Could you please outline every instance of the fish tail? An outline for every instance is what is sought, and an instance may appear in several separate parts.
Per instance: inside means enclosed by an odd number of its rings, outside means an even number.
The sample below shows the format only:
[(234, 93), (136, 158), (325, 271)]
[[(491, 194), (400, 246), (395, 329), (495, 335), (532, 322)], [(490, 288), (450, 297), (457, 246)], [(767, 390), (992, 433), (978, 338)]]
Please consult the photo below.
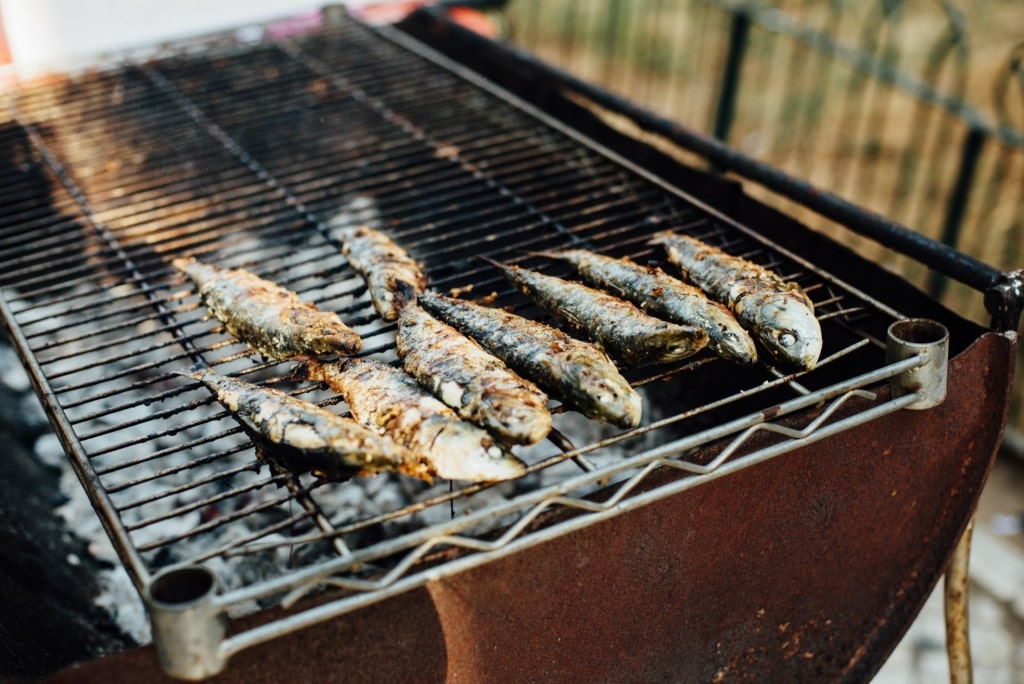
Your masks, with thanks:
[(201, 380), (210, 371), (210, 367), (203, 359), (196, 359), (192, 366), (187, 370), (170, 370), (171, 373), (178, 376), (192, 379)]
[(517, 268), (481, 255), (477, 257), (502, 272), (503, 275), (507, 278), (516, 279), (516, 274)]
[(508, 268), (504, 264), (488, 257), (481, 255), (477, 255), (477, 258), (499, 269), (504, 268)]
[(568, 259), (568, 258), (564, 250), (540, 250), (536, 251), (527, 251), (526, 255), (551, 259), (562, 260)]
[(395, 280), (394, 284), (395, 288), (395, 307), (400, 309), (406, 306), (417, 302), (419, 290), (415, 285), (403, 280)]
[(306, 357), (297, 357), (292, 360), (297, 361), (291, 367), (285, 375), (285, 379), (289, 382), (299, 382), (306, 381), (311, 379), (311, 365), (315, 364), (316, 360)]
[(299, 357), (299, 362), (289, 372), (287, 378), (291, 381), (299, 382), (303, 381), (318, 382), (331, 385), (331, 378), (350, 368), (360, 360), (354, 357), (343, 357), (327, 362), (315, 358)]
[(652, 235), (648, 241), (647, 245), (663, 245), (670, 236), (671, 234), (667, 231), (662, 231)]
[(172, 260), (172, 265), (176, 268), (182, 271), (186, 271), (197, 260), (193, 257), (179, 257)]

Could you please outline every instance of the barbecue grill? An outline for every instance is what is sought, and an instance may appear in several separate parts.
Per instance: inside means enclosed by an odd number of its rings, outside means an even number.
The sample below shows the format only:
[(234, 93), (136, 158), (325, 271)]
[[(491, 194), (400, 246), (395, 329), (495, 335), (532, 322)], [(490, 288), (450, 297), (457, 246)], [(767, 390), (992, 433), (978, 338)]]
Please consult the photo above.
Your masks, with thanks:
[[(1021, 281), (825, 195), (535, 61), (420, 10), (398, 26), (367, 27), (330, 7), (320, 25), (290, 37), (221, 35), (57, 78), (26, 79), (9, 94), (2, 134), (4, 192), (0, 200), (0, 311), (69, 458), (150, 615), (154, 647), (116, 661), (104, 680), (151, 675), (156, 661), (173, 677), (265, 679), (273, 671), (301, 681), (344, 671), (346, 679), (410, 681), (866, 679), (885, 661), (941, 575), (969, 519), (994, 457), (1009, 405)], [(424, 263), (434, 289), (487, 300), (541, 321), (544, 313), (510, 288), (479, 255), (569, 276), (535, 252), (573, 245), (644, 262), (663, 258), (647, 241), (655, 230), (678, 230), (770, 267), (809, 291), (826, 343), (817, 368), (799, 373), (766, 362), (745, 368), (703, 353), (673, 366), (624, 371), (644, 397), (644, 423), (631, 431), (599, 425), (554, 404), (556, 433), (541, 445), (516, 451), (530, 466), (525, 477), (501, 484), (421, 483), (390, 475), (327, 483), (259, 461), (248, 430), (185, 373), (197, 362), (346, 412), (338, 397), (292, 375), (292, 364), (258, 357), (212, 320), (170, 261), (187, 255), (259, 273), (340, 316), (364, 336), (363, 355), (394, 362), (394, 326), (380, 321), (333, 232), (358, 223), (382, 229)], [(966, 320), (845, 248), (746, 195), (739, 183), (679, 162), (665, 147), (697, 154), (807, 204), (977, 290), (994, 317), (990, 328)]]

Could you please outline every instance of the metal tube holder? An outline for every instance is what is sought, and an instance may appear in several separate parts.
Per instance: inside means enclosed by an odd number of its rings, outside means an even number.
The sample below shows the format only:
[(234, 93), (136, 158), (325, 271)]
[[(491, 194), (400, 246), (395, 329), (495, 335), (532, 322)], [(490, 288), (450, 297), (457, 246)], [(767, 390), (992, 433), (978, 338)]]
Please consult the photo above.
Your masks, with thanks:
[(156, 575), (146, 588), (145, 595), (153, 636), (153, 642), (161, 664), (167, 674), (178, 679), (197, 681), (213, 676), (223, 669), (226, 660), (220, 649), (229, 623), (224, 608), (217, 602), (218, 582), (213, 572), (203, 566), (193, 565), (168, 569)]
[(928, 319), (909, 318), (894, 322), (888, 329), (886, 348), (886, 363), (890, 364), (915, 356), (923, 357), (923, 364), (889, 379), (891, 397), (895, 398), (917, 393), (921, 398), (905, 407), (909, 409), (922, 410), (940, 405), (946, 397), (949, 344), (949, 334), (947, 329), (939, 323)]

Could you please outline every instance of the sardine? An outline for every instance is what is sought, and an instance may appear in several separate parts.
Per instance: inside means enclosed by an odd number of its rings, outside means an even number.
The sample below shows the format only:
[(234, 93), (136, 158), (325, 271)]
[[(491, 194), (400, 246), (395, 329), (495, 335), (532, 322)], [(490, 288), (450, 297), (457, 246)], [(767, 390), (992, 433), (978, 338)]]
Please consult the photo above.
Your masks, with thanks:
[[(374, 307), (384, 321), (396, 321), (401, 308), (408, 303), (407, 293), (418, 293), (426, 288), (428, 280), (420, 264), (385, 234), (367, 226), (340, 227), (333, 233), (343, 244), (342, 252), (348, 259), (351, 266), (363, 279), (367, 286)], [(399, 287), (399, 283), (406, 283), (411, 288), (405, 289)]]
[(197, 379), (207, 387), (226, 408), (243, 419), (269, 444), (270, 448), (261, 448), (260, 453), (271, 458), (281, 466), (295, 472), (311, 472), (322, 479), (345, 479), (353, 475), (368, 475), (389, 471), (399, 472), (428, 482), (432, 481), (433, 468), (429, 460), (416, 456), (408, 449), (377, 430), (317, 405), (271, 388), (256, 385), (217, 373), (205, 366), (181, 375)]
[(702, 288), (711, 297), (729, 307), (743, 326), (761, 341), (767, 351), (774, 357), (804, 370), (811, 370), (818, 361), (823, 345), (821, 326), (815, 315), (813, 302), (797, 283), (784, 281), (779, 275), (758, 264), (729, 254), (693, 238), (666, 231), (655, 235), (650, 242), (664, 247), (670, 261), (678, 265), (684, 278)]
[(510, 266), (487, 260), (502, 272), (506, 279), (522, 292), (530, 297), (578, 335), (587, 337), (613, 357), (633, 367), (675, 362), (695, 354), (706, 346), (709, 338), (707, 331), (690, 325), (682, 325), (661, 320), (645, 313), (632, 303), (582, 284), (565, 280), (516, 266)]
[(574, 338), (556, 328), (501, 310), (427, 291), (420, 295), (419, 302), (424, 309), (478, 342), (510, 367), (568, 406), (591, 418), (626, 428), (639, 425), (642, 411), (641, 397), (622, 376), (612, 361), (596, 346)]
[(335, 362), (313, 362), (307, 365), (307, 378), (322, 382), (345, 399), (354, 418), (364, 424), (383, 431), (418, 456), (428, 458), (433, 464), (438, 476), (454, 480), (479, 481), (496, 481), (519, 477), (525, 473), (525, 466), (519, 459), (496, 443), (493, 437), (483, 429), (459, 418), (454, 411), (432, 395), (401, 370), (382, 362), (370, 359), (342, 359)]
[(540, 252), (540, 255), (563, 260), (571, 264), (585, 282), (632, 302), (648, 313), (677, 323), (695, 325), (707, 331), (709, 338), (707, 347), (721, 357), (745, 364), (755, 363), (757, 356), (754, 341), (726, 306), (710, 299), (702, 290), (679, 280), (655, 266), (643, 266), (625, 258), (619, 259), (581, 249)]
[(552, 428), (552, 417), (547, 408), (547, 396), (533, 383), (520, 377), (503, 362), (454, 328), (434, 318), (416, 304), (408, 304), (399, 315), (396, 341), (397, 351), (407, 372), (457, 413), (460, 417), (483, 427), (508, 444), (534, 444), (545, 438)]
[(296, 293), (242, 269), (228, 269), (202, 263), (192, 258), (177, 258), (172, 263), (196, 284), (201, 298), (207, 308), (233, 336), (267, 357), (281, 359), (297, 356), (352, 355), (361, 350), (361, 339), (358, 333), (347, 326), (336, 313), (321, 311), (311, 304), (302, 301)]

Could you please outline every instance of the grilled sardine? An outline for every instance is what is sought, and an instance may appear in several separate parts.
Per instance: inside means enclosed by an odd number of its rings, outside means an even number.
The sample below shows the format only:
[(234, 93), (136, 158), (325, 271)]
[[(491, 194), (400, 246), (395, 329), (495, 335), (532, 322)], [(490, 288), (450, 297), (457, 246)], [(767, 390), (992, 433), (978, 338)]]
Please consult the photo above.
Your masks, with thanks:
[[(396, 321), (400, 309), (408, 302), (407, 293), (415, 293), (426, 289), (428, 280), (419, 263), (387, 236), (381, 232), (365, 226), (338, 228), (333, 234), (343, 242), (343, 251), (352, 267), (365, 280), (374, 307), (384, 321)], [(410, 288), (400, 288), (399, 283), (406, 283)]]
[(397, 351), (407, 372), (457, 413), (461, 417), (485, 428), (504, 442), (515, 444), (534, 444), (547, 436), (552, 426), (552, 417), (546, 406), (547, 396), (531, 382), (522, 378), (499, 359), (454, 328), (434, 318), (416, 304), (408, 304), (399, 315), (396, 341)]
[(322, 382), (344, 397), (354, 418), (364, 424), (380, 429), (418, 456), (428, 458), (434, 465), (437, 475), (448, 479), (474, 481), (496, 481), (519, 477), (525, 473), (525, 466), (520, 460), (497, 444), (492, 436), (481, 428), (459, 418), (452, 410), (400, 370), (385, 363), (368, 359), (342, 359), (336, 362), (310, 363), (307, 368), (308, 378)]
[(726, 306), (708, 298), (703, 291), (672, 276), (657, 267), (639, 265), (628, 259), (618, 259), (582, 249), (568, 249), (559, 251), (539, 253), (544, 256), (566, 261), (571, 264), (585, 282), (632, 302), (645, 311), (657, 317), (683, 324), (695, 325), (707, 331), (709, 338), (707, 347), (719, 356), (745, 364), (753, 363), (757, 359), (755, 343)]
[(772, 356), (806, 370), (812, 369), (818, 361), (822, 348), (822, 334), (819, 321), (815, 318), (813, 302), (797, 283), (784, 281), (779, 275), (755, 263), (729, 254), (693, 238), (668, 232), (662, 232), (654, 236), (650, 243), (663, 246), (672, 262), (678, 265), (684, 277), (704, 290), (714, 299), (729, 307), (743, 326), (756, 336)]
[(415, 456), (411, 451), (378, 431), (312, 403), (297, 398), (271, 388), (264, 387), (219, 374), (207, 368), (200, 368), (183, 375), (197, 379), (210, 389), (225, 407), (243, 419), (268, 442), (271, 448), (260, 451), (282, 466), (295, 472), (311, 472), (324, 479), (344, 479), (353, 475), (369, 475), (386, 471), (399, 472), (430, 482), (433, 471), (430, 461)]
[(632, 303), (587, 286), (516, 266), (509, 266), (488, 260), (518, 289), (542, 306), (557, 319), (579, 335), (587, 337), (613, 357), (635, 367), (679, 361), (696, 353), (706, 346), (709, 336), (706, 330), (689, 325), (682, 325), (658, 319), (645, 313)]
[(428, 291), (420, 295), (419, 302), (422, 307), (461, 332), (473, 338), (510, 367), (570, 407), (589, 417), (623, 427), (634, 427), (640, 424), (642, 407), (641, 397), (621, 375), (610, 359), (594, 345), (576, 339), (559, 330), (514, 314)]
[(311, 304), (302, 301), (296, 293), (244, 270), (221, 268), (203, 263), (191, 258), (178, 258), (173, 261), (174, 266), (185, 273), (197, 286), (200, 296), (207, 308), (232, 335), (267, 357), (281, 359), (296, 356), (317, 356), (335, 354), (349, 355), (357, 353), (362, 346), (359, 334), (344, 324), (336, 313), (321, 311)]

